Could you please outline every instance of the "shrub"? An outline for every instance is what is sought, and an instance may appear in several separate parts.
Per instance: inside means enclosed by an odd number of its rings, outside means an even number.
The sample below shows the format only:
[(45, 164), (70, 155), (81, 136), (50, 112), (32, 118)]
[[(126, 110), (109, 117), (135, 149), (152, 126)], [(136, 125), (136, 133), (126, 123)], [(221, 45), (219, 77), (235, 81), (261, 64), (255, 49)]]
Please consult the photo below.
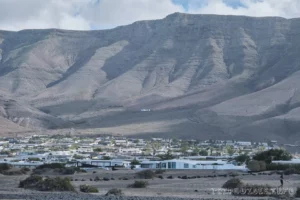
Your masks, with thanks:
[(247, 168), (251, 171), (261, 171), (260, 168), (261, 170), (260, 166), (261, 167), (260, 161), (255, 160), (251, 160), (251, 162), (250, 160), (247, 166)]
[(46, 169), (33, 169), (32, 174), (35, 175), (40, 175), (46, 172), (48, 170)]
[(300, 171), (300, 164), (281, 164), (275, 163), (271, 163), (266, 165), (267, 170), (286, 170), (292, 168), (298, 171)]
[(271, 163), (266, 165), (266, 169), (270, 171), (275, 170), (285, 170), (289, 168), (290, 168), (288, 164), (283, 164)]
[(67, 178), (59, 178), (61, 177), (49, 178), (43, 179), (41, 176), (33, 175), (22, 181), (20, 181), (19, 186), (21, 188), (29, 189), (33, 189), (41, 191), (74, 191), (74, 187), (71, 184), (69, 179)]
[(121, 189), (113, 188), (114, 189), (110, 189), (105, 195), (107, 196), (109, 195), (122, 196), (123, 194), (123, 193)]
[(102, 155), (101, 160), (111, 160), (111, 157), (107, 156), (103, 156)]
[(4, 173), (3, 172), (12, 168), (12, 166), (6, 163), (1, 163), (0, 166), (0, 173)]
[(128, 185), (129, 188), (146, 188), (148, 186), (148, 182), (146, 181), (136, 181), (132, 184)]
[(280, 149), (271, 149), (266, 151), (265, 151), (255, 154), (253, 157), (254, 160), (263, 161), (264, 161), (268, 164), (269, 164), (274, 160), (291, 160), (292, 158), (291, 154), (284, 150)]
[(21, 170), (24, 174), (25, 174), (30, 171), (30, 169), (26, 167), (22, 167)]
[(295, 195), (296, 198), (299, 198), (300, 196), (300, 187), (297, 187)]
[(171, 175), (166, 178), (168, 179), (173, 179), (173, 176)]
[(223, 184), (222, 188), (228, 189), (232, 189), (241, 187), (243, 184), (241, 180), (237, 178), (234, 178), (230, 179)]
[(30, 158), (29, 156), (28, 160), (31, 161), (42, 161), (38, 158), (33, 158), (35, 157)]
[(75, 174), (76, 170), (74, 168), (70, 167), (71, 168), (65, 168), (60, 170), (60, 173), (66, 175), (70, 175)]
[(185, 175), (180, 178), (184, 179), (188, 179), (187, 175)]
[(36, 186), (38, 182), (39, 182), (43, 180), (41, 176), (33, 175), (29, 177), (24, 180), (20, 181), (19, 186), (21, 188), (31, 188)]
[(266, 162), (264, 161), (259, 161), (260, 169), (260, 171), (265, 171), (266, 169)]
[(155, 177), (155, 173), (151, 170), (144, 170), (137, 173), (137, 175), (141, 178), (147, 179), (151, 179)]
[(235, 161), (239, 163), (246, 163), (246, 164), (250, 161), (250, 157), (249, 156), (245, 154), (242, 154), (234, 158)]
[(135, 159), (133, 160), (132, 160), (130, 164), (133, 165), (139, 165), (141, 163), (137, 160)]
[(99, 192), (97, 188), (89, 185), (80, 185), (80, 191), (86, 193), (98, 193)]
[(75, 190), (70, 181), (70, 179), (66, 178), (54, 177), (56, 178), (46, 178), (46, 179), (42, 181), (37, 184), (37, 190), (44, 191), (75, 191)]

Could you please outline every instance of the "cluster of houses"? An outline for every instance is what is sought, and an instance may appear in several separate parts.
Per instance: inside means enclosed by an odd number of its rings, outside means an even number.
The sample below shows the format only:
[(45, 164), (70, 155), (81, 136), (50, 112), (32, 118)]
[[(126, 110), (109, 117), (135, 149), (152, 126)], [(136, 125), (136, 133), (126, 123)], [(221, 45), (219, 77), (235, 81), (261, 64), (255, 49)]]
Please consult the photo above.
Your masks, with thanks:
[(120, 137), (107, 136), (99, 137), (91, 137), (64, 135), (33, 135), (33, 136), (14, 138), (0, 138), (0, 163), (8, 163), (17, 167), (34, 167), (46, 163), (55, 163), (59, 162), (82, 167), (109, 167), (120, 166), (128, 168), (132, 167), (132, 160), (137, 160), (139, 164), (135, 164), (135, 168), (168, 169), (224, 169), (247, 170), (244, 165), (239, 166), (230, 159), (241, 154), (245, 154), (252, 155), (259, 151), (277, 147), (276, 141), (262, 142), (239, 141), (227, 140), (229, 141), (213, 140), (198, 141), (194, 140), (166, 139), (160, 138), (143, 139)]

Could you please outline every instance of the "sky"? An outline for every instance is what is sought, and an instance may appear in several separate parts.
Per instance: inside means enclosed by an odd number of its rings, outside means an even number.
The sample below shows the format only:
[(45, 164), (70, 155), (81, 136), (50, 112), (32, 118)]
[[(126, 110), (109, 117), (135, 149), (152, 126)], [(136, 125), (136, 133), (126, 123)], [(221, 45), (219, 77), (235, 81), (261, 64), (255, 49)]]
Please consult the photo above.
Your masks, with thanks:
[(243, 15), (250, 16), (278, 16), (286, 18), (293, 18), (300, 17), (300, 0), (0, 0), (0, 30), (11, 30), (16, 31), (24, 29), (36, 29), (55, 28), (77, 30), (89, 30), (113, 28), (117, 26), (129, 24), (141, 20), (161, 19), (172, 13), (177, 12), (197, 14)]

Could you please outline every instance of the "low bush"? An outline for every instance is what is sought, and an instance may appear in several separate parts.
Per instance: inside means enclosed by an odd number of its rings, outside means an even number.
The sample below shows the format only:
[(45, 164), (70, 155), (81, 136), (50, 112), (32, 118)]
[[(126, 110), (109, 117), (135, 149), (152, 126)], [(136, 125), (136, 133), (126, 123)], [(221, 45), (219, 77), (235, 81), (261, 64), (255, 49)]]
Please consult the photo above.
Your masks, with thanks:
[(20, 181), (19, 186), (21, 188), (32, 188), (36, 186), (37, 184), (43, 180), (41, 176), (33, 175), (29, 177), (24, 180)]
[(300, 164), (283, 164), (271, 163), (266, 165), (266, 169), (270, 171), (284, 171), (285, 176), (286, 175), (293, 174), (300, 174)]
[(264, 161), (259, 161), (260, 169), (260, 171), (265, 171), (266, 169), (266, 162)]
[(114, 188), (112, 189), (111, 189), (104, 195), (109, 196), (109, 195), (122, 196), (123, 194), (123, 193), (121, 189)]
[(265, 171), (266, 169), (266, 163), (263, 161), (252, 160), (248, 162), (247, 168), (251, 171), (256, 171), (254, 172), (261, 171)]
[(180, 178), (184, 179), (188, 179), (187, 175), (185, 175)]
[(297, 198), (300, 198), (300, 187), (297, 187), (295, 194), (296, 199)]
[(148, 186), (148, 182), (146, 181), (136, 181), (132, 184), (128, 185), (129, 188), (146, 188)]
[(237, 178), (234, 178), (230, 179), (223, 184), (222, 188), (229, 189), (233, 189), (241, 187), (243, 184), (241, 180)]
[(12, 166), (6, 163), (1, 163), (0, 166), (0, 173), (2, 173), (12, 168)]
[(99, 192), (97, 188), (89, 185), (80, 185), (80, 191), (86, 193), (98, 193)]
[(30, 169), (26, 167), (22, 167), (21, 170), (24, 174), (25, 174), (30, 171)]
[(147, 179), (151, 179), (155, 177), (155, 173), (151, 170), (142, 170), (144, 171), (137, 172), (138, 177), (141, 178)]
[(54, 177), (56, 178), (47, 178), (37, 184), (37, 190), (44, 191), (75, 191), (75, 190), (70, 181), (70, 179), (66, 178)]
[(61, 177), (49, 178), (44, 179), (40, 176), (34, 175), (32, 176), (31, 176), (22, 181), (20, 181), (19, 186), (21, 188), (29, 189), (33, 189), (41, 191), (75, 191), (74, 188), (71, 184), (69, 179), (67, 178), (59, 178)]

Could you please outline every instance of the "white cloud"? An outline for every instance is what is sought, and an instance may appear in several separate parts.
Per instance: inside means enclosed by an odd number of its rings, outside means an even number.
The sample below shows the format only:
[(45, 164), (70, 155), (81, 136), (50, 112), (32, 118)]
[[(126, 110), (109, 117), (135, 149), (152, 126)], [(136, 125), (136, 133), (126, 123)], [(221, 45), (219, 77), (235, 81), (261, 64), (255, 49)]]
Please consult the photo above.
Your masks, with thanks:
[(140, 20), (155, 19), (163, 18), (169, 14), (176, 12), (184, 12), (183, 6), (176, 5), (170, 0), (100, 0), (98, 4), (90, 7), (86, 7), (81, 14), (87, 19), (96, 27), (108, 27), (127, 24)]
[(283, 17), (288, 18), (300, 17), (300, 1), (296, 0), (239, 0), (240, 4), (244, 5), (244, 6), (236, 8), (231, 7), (222, 0), (208, 0), (205, 6), (200, 7), (196, 7), (190, 6), (189, 8), (189, 12), (194, 13), (211, 14), (234, 15), (260, 16), (279, 16)]
[[(36, 28), (57, 28), (66, 29), (87, 30), (91, 28), (110, 28), (115, 26), (128, 24), (140, 20), (157, 19), (162, 18), (169, 14), (176, 12), (182, 12), (208, 14), (243, 15), (254, 16), (280, 16), (288, 18), (300, 17), (300, 0), (176, 0), (176, 4), (171, 0), (0, 0), (0, 29), (5, 30), (16, 30)], [(231, 6), (229, 5), (241, 5), (245, 6)], [(180, 5), (180, 2), (188, 7)]]

